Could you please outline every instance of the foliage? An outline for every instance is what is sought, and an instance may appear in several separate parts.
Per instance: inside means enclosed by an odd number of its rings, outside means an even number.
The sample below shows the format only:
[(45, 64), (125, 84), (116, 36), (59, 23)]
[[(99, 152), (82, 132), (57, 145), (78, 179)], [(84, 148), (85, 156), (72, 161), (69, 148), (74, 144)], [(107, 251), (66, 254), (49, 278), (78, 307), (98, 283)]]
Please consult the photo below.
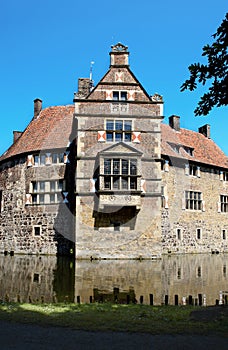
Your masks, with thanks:
[(155, 334), (175, 334), (179, 333), (192, 334), (209, 334), (213, 333), (226, 334), (228, 323), (228, 318), (227, 313), (218, 317), (211, 317), (206, 322), (192, 318), (192, 312), (205, 312), (207, 308), (203, 307), (185, 306), (156, 306), (128, 304), (130, 305), (104, 303), (82, 304), (30, 304), (8, 303), (3, 302), (0, 306), (0, 319), (15, 322), (44, 325), (67, 327), (74, 329), (92, 331), (113, 331), (136, 332)]
[(197, 87), (197, 83), (201, 83), (203, 86), (207, 82), (212, 83), (207, 92), (202, 96), (194, 112), (196, 116), (203, 115), (207, 115), (213, 107), (219, 107), (228, 105), (228, 13), (226, 13), (225, 18), (217, 30), (217, 32), (211, 36), (215, 39), (212, 45), (208, 45), (204, 46), (202, 56), (206, 56), (208, 61), (207, 65), (198, 63), (191, 64), (188, 68), (190, 73), (190, 78), (183, 83), (181, 87), (181, 91), (188, 89), (193, 92)]

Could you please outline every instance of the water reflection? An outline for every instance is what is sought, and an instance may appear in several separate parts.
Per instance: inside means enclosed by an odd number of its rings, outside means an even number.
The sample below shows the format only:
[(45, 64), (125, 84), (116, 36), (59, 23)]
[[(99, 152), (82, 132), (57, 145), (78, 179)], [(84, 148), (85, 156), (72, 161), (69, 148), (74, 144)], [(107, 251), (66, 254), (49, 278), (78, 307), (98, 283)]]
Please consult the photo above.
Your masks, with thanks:
[(174, 304), (178, 297), (178, 302), (182, 304), (183, 298), (191, 298), (195, 302), (199, 294), (205, 295), (207, 305), (214, 305), (219, 296), (220, 291), (228, 291), (228, 255), (218, 254), (220, 255), (193, 255), (164, 257), (160, 260), (146, 261), (79, 261), (75, 265), (73, 260), (67, 258), (26, 256), (0, 256), (0, 299), (5, 300), (27, 302), (31, 301), (58, 302), (77, 302), (80, 296), (80, 302), (102, 301), (135, 302), (152, 303), (159, 305), (168, 300), (169, 304)]

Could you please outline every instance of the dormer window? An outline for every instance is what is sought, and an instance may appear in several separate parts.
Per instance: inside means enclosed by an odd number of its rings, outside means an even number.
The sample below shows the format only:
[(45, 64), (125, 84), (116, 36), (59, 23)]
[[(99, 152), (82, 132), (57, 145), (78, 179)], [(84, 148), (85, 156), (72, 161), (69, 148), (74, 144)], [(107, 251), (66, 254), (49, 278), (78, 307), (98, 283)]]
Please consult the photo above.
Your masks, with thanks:
[(185, 146), (183, 147), (186, 153), (191, 156), (194, 156), (194, 149), (190, 147)]
[(113, 91), (113, 100), (116, 101), (126, 101), (127, 99), (127, 91)]
[(172, 143), (169, 143), (169, 144), (173, 150), (174, 152), (179, 154), (180, 149), (180, 145)]

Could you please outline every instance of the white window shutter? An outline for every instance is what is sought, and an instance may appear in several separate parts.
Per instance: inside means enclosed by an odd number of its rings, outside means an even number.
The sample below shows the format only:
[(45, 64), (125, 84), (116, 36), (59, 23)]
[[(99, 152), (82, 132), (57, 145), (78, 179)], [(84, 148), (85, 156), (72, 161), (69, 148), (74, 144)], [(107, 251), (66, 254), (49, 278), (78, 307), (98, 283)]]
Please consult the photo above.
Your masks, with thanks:
[(141, 189), (142, 193), (146, 193), (146, 180), (145, 179), (141, 179)]
[(169, 208), (168, 199), (168, 195), (166, 196), (164, 196), (164, 208), (167, 209)]
[(105, 142), (106, 140), (106, 131), (98, 131), (98, 142)]
[(141, 141), (141, 132), (132, 132), (132, 142), (135, 143), (140, 143)]
[(90, 192), (95, 193), (96, 191), (95, 184), (97, 180), (96, 178), (94, 179), (90, 179)]
[(32, 204), (32, 195), (30, 194), (26, 194), (25, 199), (25, 205), (29, 205)]
[(199, 179), (201, 176), (200, 171), (200, 167), (198, 165), (197, 168), (196, 175)]
[(218, 213), (221, 213), (221, 202), (218, 202), (217, 205), (217, 209)]
[(185, 175), (189, 175), (189, 164), (185, 164)]
[(124, 80), (124, 72), (116, 72), (115, 75), (115, 82), (123, 82)]
[(223, 181), (223, 171), (220, 171), (220, 181)]
[(62, 192), (63, 198), (63, 203), (68, 203), (68, 198), (67, 200), (68, 192)]
[(169, 161), (167, 160), (165, 160), (164, 169), (165, 172), (169, 172)]
[(106, 90), (106, 100), (112, 100), (112, 98), (113, 92), (110, 90)]
[(69, 158), (68, 157), (70, 152), (68, 151), (64, 153), (64, 164), (66, 164), (70, 163)]
[(33, 155), (28, 155), (27, 158), (27, 167), (30, 167), (34, 165), (34, 159)]
[(202, 200), (202, 211), (205, 212), (206, 210), (205, 206), (205, 202), (206, 201)]
[(135, 100), (134, 95), (135, 95), (135, 91), (133, 90), (129, 90), (128, 93), (128, 101), (134, 101)]

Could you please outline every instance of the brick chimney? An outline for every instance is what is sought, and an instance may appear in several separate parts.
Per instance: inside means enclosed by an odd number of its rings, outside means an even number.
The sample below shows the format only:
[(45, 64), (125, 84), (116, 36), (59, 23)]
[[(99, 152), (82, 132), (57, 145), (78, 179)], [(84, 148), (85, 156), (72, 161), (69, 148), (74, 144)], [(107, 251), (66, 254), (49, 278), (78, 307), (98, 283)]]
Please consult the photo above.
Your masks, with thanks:
[(129, 65), (128, 58), (129, 60), (129, 56), (128, 47), (120, 43), (115, 44), (117, 45), (111, 46), (112, 51), (110, 53), (110, 66), (127, 66)]
[(15, 143), (19, 137), (20, 137), (23, 132), (19, 131), (13, 131), (13, 143)]
[(198, 129), (199, 133), (203, 134), (205, 137), (210, 138), (210, 125), (208, 124), (206, 124), (202, 126)]
[(173, 115), (169, 117), (169, 126), (173, 129), (177, 131), (180, 131), (180, 117), (175, 115)]
[(36, 119), (39, 115), (42, 109), (42, 100), (38, 98), (34, 100), (34, 115), (33, 119)]

